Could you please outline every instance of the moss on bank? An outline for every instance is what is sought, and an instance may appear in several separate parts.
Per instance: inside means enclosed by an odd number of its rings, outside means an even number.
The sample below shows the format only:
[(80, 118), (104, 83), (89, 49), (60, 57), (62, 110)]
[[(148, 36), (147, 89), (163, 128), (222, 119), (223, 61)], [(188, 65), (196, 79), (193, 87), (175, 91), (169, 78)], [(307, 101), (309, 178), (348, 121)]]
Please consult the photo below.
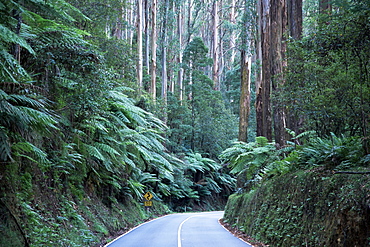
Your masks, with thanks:
[(33, 198), (33, 201), (25, 201), (19, 198), (13, 198), (12, 207), (8, 206), (6, 202), (0, 204), (1, 213), (0, 246), (29, 246), (33, 247), (40, 246), (101, 246), (102, 243), (113, 240), (116, 236), (145, 221), (158, 215), (169, 213), (168, 208), (159, 202), (154, 202), (150, 211), (146, 210), (142, 204), (132, 199), (128, 200), (123, 203), (113, 203), (108, 206), (102, 203), (100, 199), (94, 196), (85, 195), (81, 200), (59, 194), (53, 194), (45, 193), (44, 196)]
[(326, 172), (301, 171), (294, 173), (272, 178), (257, 188), (247, 193), (231, 195), (225, 209), (225, 221), (261, 241), (272, 246), (370, 246), (370, 175), (331, 174)]

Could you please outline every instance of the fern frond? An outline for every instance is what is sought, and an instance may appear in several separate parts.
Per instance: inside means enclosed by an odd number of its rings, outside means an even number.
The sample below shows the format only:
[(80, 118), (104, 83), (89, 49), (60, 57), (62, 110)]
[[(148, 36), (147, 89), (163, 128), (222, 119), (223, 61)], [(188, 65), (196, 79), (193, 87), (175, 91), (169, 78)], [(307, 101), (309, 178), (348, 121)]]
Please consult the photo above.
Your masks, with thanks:
[[(42, 150), (31, 143), (29, 142), (19, 142), (11, 146), (14, 156), (24, 157), (34, 162), (42, 164), (47, 165), (51, 163), (47, 158), (47, 154)], [(27, 155), (25, 154), (29, 154), (33, 156), (33, 157)]]
[(255, 138), (256, 142), (258, 146), (263, 147), (267, 145), (268, 143), (268, 139), (265, 137), (263, 136), (259, 136)]
[(31, 78), (30, 77), (26, 70), (22, 67), (19, 64), (14, 58), (12, 55), (5, 51), (8, 50), (0, 44), (0, 74), (2, 78), (11, 81), (15, 83), (20, 83), (18, 82), (24, 80), (28, 80)]
[(139, 182), (132, 179), (127, 180), (128, 186), (131, 192), (137, 199), (142, 197), (143, 193), (144, 195), (144, 190), (145, 186)]
[(206, 187), (210, 190), (215, 192), (216, 193), (220, 193), (222, 190), (218, 183), (213, 179), (209, 177), (206, 177), (205, 180), (207, 184)]
[(58, 129), (55, 124), (57, 123), (55, 119), (51, 116), (50, 115), (40, 111), (31, 108), (25, 107), (18, 107), (18, 109), (22, 111), (24, 116), (28, 119), (30, 125), (35, 127), (39, 131), (43, 131), (48, 130), (48, 128)]
[(307, 131), (300, 133), (300, 134), (293, 138), (292, 139), (308, 138), (309, 138), (317, 136), (317, 132), (315, 131)]
[(86, 144), (84, 144), (85, 150), (86, 148), (87, 153), (89, 156), (97, 158), (99, 160), (104, 161), (106, 160), (103, 154), (94, 146)]
[(26, 49), (29, 52), (34, 55), (35, 55), (35, 52), (29, 44), (23, 38), (19, 36), (15, 33), (6, 27), (4, 25), (0, 24), (0, 43), (18, 44), (19, 45)]

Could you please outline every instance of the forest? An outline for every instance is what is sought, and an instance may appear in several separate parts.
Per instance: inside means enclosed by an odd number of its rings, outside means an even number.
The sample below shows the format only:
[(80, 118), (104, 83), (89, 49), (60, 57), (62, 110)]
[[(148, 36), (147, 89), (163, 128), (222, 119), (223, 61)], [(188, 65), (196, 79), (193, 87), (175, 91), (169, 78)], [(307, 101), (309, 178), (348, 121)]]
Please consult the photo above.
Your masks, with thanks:
[[(365, 0), (137, 0), (0, 0), (0, 246), (98, 246), (141, 222), (157, 216), (174, 212), (225, 210), (225, 224), (271, 246), (365, 246), (370, 244), (370, 2)], [(148, 211), (143, 205), (143, 195), (149, 191), (153, 194), (153, 205)]]

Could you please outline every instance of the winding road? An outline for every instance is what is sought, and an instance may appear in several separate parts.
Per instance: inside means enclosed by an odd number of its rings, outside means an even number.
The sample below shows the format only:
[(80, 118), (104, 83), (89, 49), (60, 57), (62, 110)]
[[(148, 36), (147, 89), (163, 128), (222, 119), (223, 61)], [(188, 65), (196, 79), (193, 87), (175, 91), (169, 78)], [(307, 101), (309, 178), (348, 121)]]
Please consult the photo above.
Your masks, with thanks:
[(223, 215), (223, 211), (218, 211), (216, 212), (190, 213), (185, 213), (173, 214), (158, 218), (149, 222), (143, 224), (118, 238), (104, 247), (252, 247), (252, 246), (235, 237), (221, 226), (218, 221)]

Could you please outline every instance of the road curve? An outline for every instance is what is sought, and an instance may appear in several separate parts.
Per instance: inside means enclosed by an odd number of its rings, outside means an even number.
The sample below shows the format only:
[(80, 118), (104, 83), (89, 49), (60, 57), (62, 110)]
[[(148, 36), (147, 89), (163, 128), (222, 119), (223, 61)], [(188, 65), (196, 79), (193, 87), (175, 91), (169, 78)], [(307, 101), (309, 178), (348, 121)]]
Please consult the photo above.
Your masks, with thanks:
[(215, 212), (193, 213), (185, 213), (173, 214), (158, 218), (149, 222), (143, 224), (118, 238), (104, 247), (206, 247), (210, 246), (215, 247), (252, 247), (252, 246), (235, 237), (221, 226), (218, 221), (223, 215), (223, 211), (219, 211)]

